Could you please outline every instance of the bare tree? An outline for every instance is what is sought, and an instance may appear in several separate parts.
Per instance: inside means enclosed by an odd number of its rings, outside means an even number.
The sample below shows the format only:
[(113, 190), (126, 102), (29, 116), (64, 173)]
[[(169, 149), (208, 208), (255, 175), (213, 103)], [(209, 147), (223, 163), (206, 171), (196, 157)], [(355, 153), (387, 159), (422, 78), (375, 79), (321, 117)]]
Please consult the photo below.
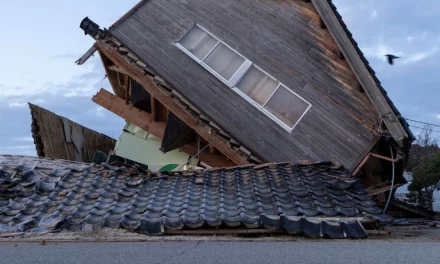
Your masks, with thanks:
[(412, 147), (408, 164), (407, 170), (411, 172), (413, 176), (413, 180), (410, 186), (409, 185), (410, 196), (416, 198), (419, 205), (429, 209), (431, 209), (432, 199), (432, 194), (436, 184), (440, 179), (440, 150), (438, 147), (438, 138), (433, 137), (431, 126), (426, 125), (417, 138), (415, 143)]
[(434, 137), (433, 138), (432, 131), (433, 131), (432, 126), (428, 125), (425, 125), (420, 134), (419, 133), (416, 140), (416, 144), (421, 145), (419, 146), (426, 147), (433, 146), (438, 147), (438, 138)]

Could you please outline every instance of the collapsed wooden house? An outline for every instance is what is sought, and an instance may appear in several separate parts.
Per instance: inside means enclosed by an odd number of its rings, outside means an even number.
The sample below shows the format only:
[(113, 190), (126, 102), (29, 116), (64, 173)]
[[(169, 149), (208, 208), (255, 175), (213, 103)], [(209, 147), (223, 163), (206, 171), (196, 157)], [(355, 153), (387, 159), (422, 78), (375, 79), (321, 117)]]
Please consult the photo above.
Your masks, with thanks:
[(358, 181), (353, 179), (348, 171), (330, 162), (302, 165), (290, 163), (257, 165), (184, 172), (155, 172), (145, 175), (136, 173), (133, 168), (115, 167), (104, 164), (99, 165), (59, 160), (50, 160), (38, 158), (0, 155), (0, 234), (5, 233), (27, 232), (32, 233), (68, 231), (114, 229), (122, 228), (131, 232), (138, 232), (149, 235), (217, 234), (272, 234), (281, 232), (315, 238), (365, 238), (372, 232), (364, 228), (374, 227), (373, 223), (386, 220), (381, 210)]
[(105, 135), (94, 131), (80, 125), (64, 117), (55, 114), (45, 109), (33, 104), (29, 104), (31, 112), (32, 120), (31, 130), (36, 148), (37, 154), (40, 158), (46, 158), (67, 160), (85, 162), (91, 163), (97, 150), (104, 153), (108, 153), (114, 149), (116, 141)]
[(95, 51), (99, 53), (114, 94), (101, 90), (93, 97), (93, 101), (162, 140), (161, 151), (166, 152), (178, 149), (191, 155), (197, 154), (200, 164), (211, 167), (220, 167), (270, 162), (335, 160), (361, 179), (364, 185), (385, 192), (393, 180), (400, 181), (413, 136), (357, 45), (331, 0), (234, 1), (188, 0), (145, 0), (140, 2), (108, 29), (101, 30), (96, 23), (85, 17), (80, 27), (97, 42), (77, 63), (83, 64)]

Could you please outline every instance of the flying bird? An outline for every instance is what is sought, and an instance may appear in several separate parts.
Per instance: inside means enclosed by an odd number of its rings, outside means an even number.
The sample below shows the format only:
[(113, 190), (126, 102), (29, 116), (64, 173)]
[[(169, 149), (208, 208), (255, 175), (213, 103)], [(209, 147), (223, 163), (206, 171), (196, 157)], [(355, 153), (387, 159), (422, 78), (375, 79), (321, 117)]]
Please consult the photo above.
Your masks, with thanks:
[(388, 55), (384, 55), (388, 58), (388, 61), (390, 65), (394, 65), (394, 60), (400, 58), (400, 57), (390, 54), (386, 54)]

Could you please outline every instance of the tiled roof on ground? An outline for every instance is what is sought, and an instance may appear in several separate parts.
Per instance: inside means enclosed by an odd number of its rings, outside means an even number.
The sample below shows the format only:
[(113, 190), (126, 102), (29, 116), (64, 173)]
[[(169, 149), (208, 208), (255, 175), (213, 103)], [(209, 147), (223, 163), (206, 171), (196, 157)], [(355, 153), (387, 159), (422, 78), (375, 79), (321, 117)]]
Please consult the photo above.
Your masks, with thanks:
[(75, 231), (80, 230), (94, 230), (102, 227), (119, 228), (149, 234), (160, 234), (167, 230), (226, 227), (231, 228), (256, 228), (279, 229), (296, 234), (302, 234), (312, 237), (322, 237), (341, 238), (345, 237), (360, 238), (368, 236), (358, 220), (367, 215), (379, 215), (381, 211), (360, 183), (345, 170), (330, 163), (323, 163), (308, 165), (299, 165), (290, 163), (261, 165), (191, 172), (164, 173), (149, 173), (142, 175), (131, 169), (110, 167), (106, 165), (95, 165), (19, 157), (0, 157), (0, 232), (64, 229)]

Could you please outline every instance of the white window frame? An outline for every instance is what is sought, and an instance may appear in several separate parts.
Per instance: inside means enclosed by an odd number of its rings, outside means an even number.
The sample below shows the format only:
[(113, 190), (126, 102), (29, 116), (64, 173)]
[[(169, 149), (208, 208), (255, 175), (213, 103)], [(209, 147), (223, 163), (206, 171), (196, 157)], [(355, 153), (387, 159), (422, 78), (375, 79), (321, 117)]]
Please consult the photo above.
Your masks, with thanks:
[[(218, 38), (216, 36), (199, 24), (194, 23), (188, 31), (180, 37), (174, 44), (177, 47), (225, 84), (247, 101), (253, 105), (287, 131), (291, 133), (310, 109), (312, 106), (309, 102), (282, 83), (249, 60), (234, 49)], [(307, 108), (297, 121), (292, 127), (289, 126), (270, 112), (264, 108), (272, 97), (281, 86), (296, 96), (307, 104), (309, 104)], [(251, 68), (252, 66), (256, 68), (278, 83), (278, 85), (263, 105), (260, 105), (240, 90), (237, 86)], [(226, 79), (210, 67), (204, 61), (221, 42), (224, 45), (244, 59), (244, 63), (240, 67), (233, 75), (230, 80)], [(203, 59), (200, 59), (180, 44), (180, 41), (196, 26), (202, 29), (212, 37), (218, 41), (216, 45), (211, 49)]]
[[(249, 70), (253, 63), (247, 59), (228, 45), (222, 41), (203, 27), (198, 24), (194, 24), (175, 44), (178, 48), (184, 52), (194, 60), (204, 67), (208, 71), (219, 79), (230, 88), (234, 87), (241, 79), (245, 74)], [(243, 63), (240, 67), (229, 80), (226, 79), (214, 70), (208, 65), (204, 61), (213, 51), (220, 43), (224, 45), (234, 52), (242, 58), (245, 59)], [(196, 26), (202, 29), (212, 37), (218, 41), (216, 45), (211, 49), (203, 59), (200, 59), (193, 54), (180, 44), (180, 41)]]

